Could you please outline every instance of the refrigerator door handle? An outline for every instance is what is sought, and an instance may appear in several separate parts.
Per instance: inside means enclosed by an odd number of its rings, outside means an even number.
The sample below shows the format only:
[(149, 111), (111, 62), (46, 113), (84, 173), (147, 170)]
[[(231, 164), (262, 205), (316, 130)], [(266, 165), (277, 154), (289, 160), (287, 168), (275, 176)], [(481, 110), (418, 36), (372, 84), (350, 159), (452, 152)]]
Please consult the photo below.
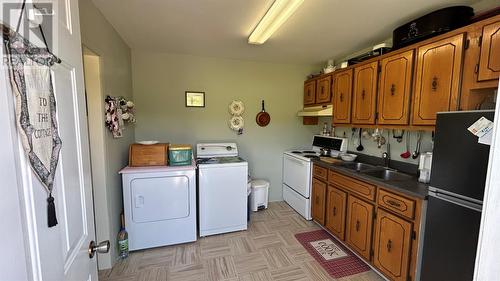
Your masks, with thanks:
[(481, 212), (482, 210), (482, 205), (471, 202), (455, 197), (451, 196), (438, 192), (429, 192), (429, 196), (431, 196), (454, 204), (471, 209), (475, 211)]

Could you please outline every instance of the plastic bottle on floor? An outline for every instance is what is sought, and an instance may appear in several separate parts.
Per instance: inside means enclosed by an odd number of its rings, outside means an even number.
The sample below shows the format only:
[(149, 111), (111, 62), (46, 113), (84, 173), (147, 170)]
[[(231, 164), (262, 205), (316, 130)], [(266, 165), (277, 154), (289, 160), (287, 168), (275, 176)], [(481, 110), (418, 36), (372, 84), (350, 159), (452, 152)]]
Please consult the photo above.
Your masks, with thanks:
[(119, 256), (122, 260), (127, 258), (129, 254), (128, 239), (128, 234), (125, 228), (124, 215), (122, 212), (121, 217), (121, 228), (118, 234), (118, 239)]

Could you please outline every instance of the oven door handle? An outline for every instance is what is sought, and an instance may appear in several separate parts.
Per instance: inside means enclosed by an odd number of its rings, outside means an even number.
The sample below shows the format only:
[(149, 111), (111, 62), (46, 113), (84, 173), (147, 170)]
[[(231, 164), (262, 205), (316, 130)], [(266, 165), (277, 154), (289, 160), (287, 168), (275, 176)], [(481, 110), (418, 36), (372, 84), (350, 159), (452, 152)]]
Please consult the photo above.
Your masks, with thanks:
[(295, 162), (295, 163), (300, 165), (303, 166), (305, 165), (304, 161), (288, 156), (287, 156), (285, 160), (292, 161), (290, 162)]

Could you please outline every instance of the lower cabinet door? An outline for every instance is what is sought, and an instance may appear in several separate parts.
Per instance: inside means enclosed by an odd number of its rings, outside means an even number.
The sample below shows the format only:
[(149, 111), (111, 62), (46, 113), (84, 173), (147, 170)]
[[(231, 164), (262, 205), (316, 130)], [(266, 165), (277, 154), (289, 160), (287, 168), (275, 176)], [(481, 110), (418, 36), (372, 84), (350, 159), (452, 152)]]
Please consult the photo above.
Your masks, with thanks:
[(316, 221), (323, 225), (325, 224), (325, 210), (326, 188), (326, 183), (320, 181), (313, 177), (312, 188), (312, 194), (311, 198), (312, 202), (312, 218)]
[(328, 186), (327, 191), (326, 223), (325, 226), (333, 234), (339, 238), (339, 239), (344, 240), (345, 228), (346, 206), (347, 200), (347, 194), (343, 191), (336, 188), (332, 186)]
[(411, 242), (412, 223), (391, 214), (381, 209), (378, 209), (376, 224), (374, 244), (374, 265), (392, 280), (402, 281), (407, 280), (410, 256)]
[(373, 218), (374, 207), (369, 203), (348, 194), (347, 213), (347, 217), (346, 242), (359, 254), (367, 260), (370, 260), (371, 240), (372, 236)]

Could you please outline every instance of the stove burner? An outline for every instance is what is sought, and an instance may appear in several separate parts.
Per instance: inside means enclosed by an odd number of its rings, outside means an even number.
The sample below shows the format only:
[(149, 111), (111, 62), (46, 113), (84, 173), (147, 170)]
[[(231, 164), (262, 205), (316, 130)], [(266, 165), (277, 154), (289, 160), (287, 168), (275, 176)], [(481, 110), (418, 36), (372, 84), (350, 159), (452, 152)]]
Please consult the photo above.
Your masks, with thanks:
[(300, 151), (291, 151), (291, 153), (296, 154), (302, 154), (302, 152)]
[(320, 157), (316, 155), (306, 155), (303, 157), (314, 159), (319, 159)]
[(315, 151), (309, 150), (304, 150), (306, 151), (302, 151), (302, 153), (317, 153)]

